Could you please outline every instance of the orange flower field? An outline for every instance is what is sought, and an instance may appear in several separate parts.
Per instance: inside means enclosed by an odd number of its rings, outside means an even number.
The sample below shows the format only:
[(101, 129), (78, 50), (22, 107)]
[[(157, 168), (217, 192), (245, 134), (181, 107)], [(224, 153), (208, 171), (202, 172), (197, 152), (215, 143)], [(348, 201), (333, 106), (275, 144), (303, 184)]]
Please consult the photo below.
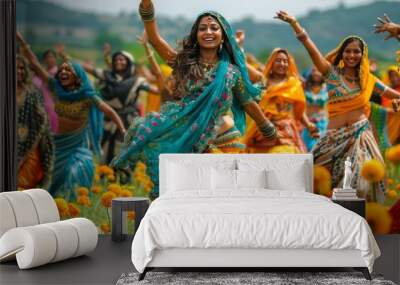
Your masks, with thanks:
[[(105, 165), (97, 165), (96, 171), (92, 188), (78, 187), (75, 190), (77, 197), (75, 201), (67, 201), (62, 198), (54, 198), (62, 219), (81, 216), (91, 219), (98, 227), (100, 232), (107, 234), (111, 232), (111, 203), (113, 198), (120, 197), (147, 197), (154, 186), (146, 172), (146, 166), (142, 163), (138, 163), (132, 173), (128, 183), (122, 184), (118, 175), (113, 169)], [(361, 176), (370, 183), (371, 191), (373, 191), (373, 183), (384, 178), (386, 186), (385, 200), (383, 204), (367, 201), (367, 220), (375, 233), (385, 234), (392, 233), (400, 233), (400, 147), (397, 145), (387, 150), (385, 154), (385, 166), (376, 160), (370, 160), (365, 162), (361, 169)], [(331, 176), (328, 170), (321, 166), (314, 166), (314, 192), (328, 197), (332, 196)], [(134, 225), (135, 213), (131, 211), (127, 213), (128, 229), (132, 232)]]
[[(61, 218), (64, 219), (81, 216), (92, 220), (98, 226), (100, 233), (109, 234), (111, 231), (111, 203), (113, 198), (120, 197), (131, 197), (135, 196), (142, 197), (147, 197), (153, 186), (152, 182), (145, 172), (147, 167), (142, 163), (138, 163), (131, 175), (132, 181), (126, 184), (121, 184), (118, 179), (118, 175), (115, 174), (113, 169), (105, 165), (97, 165), (92, 189), (88, 189), (84, 187), (77, 187), (75, 190), (77, 198), (76, 201), (67, 201), (62, 198), (54, 198)], [(128, 229), (131, 233), (133, 231), (135, 216), (135, 212), (131, 211), (127, 213)]]

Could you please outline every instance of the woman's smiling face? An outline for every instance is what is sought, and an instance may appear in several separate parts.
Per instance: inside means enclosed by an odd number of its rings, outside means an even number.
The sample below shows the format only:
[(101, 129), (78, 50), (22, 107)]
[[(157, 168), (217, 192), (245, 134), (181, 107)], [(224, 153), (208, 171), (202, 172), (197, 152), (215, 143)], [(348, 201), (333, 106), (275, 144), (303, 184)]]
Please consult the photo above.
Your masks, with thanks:
[(197, 33), (197, 40), (200, 48), (207, 49), (218, 49), (222, 42), (223, 36), (223, 32), (221, 27), (218, 21), (214, 17), (210, 16), (204, 16), (200, 21)]
[(362, 55), (362, 50), (359, 42), (355, 40), (354, 40), (347, 45), (343, 51), (342, 58), (343, 58), (344, 66), (346, 67), (353, 68), (359, 65), (361, 61)]
[(277, 56), (276, 56), (272, 66), (272, 72), (277, 75), (286, 75), (288, 70), (289, 64), (289, 59), (286, 53), (284, 52), (278, 52)]

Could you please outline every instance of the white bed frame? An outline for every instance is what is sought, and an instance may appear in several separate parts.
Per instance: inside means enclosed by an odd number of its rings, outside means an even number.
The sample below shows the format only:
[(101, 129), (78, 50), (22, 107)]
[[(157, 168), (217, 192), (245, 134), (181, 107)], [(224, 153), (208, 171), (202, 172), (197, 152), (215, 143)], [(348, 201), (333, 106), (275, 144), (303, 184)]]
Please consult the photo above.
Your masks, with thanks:
[[(152, 261), (148, 264), (144, 272), (139, 276), (139, 280), (142, 280), (147, 272), (155, 268), (181, 268), (194, 267), (213, 268), (217, 267), (228, 268), (237, 268), (241, 271), (245, 268), (261, 268), (316, 267), (320, 268), (345, 267), (352, 267), (357, 270), (362, 271), (366, 279), (371, 280), (371, 277), (359, 250), (295, 249), (239, 249), (235, 248), (229, 249), (194, 249), (173, 248), (169, 249), (155, 250)], [(160, 157), (160, 176), (159, 180), (160, 184), (160, 195), (164, 195), (167, 190), (165, 187), (168, 178), (167, 171), (167, 162), (172, 161), (181, 162), (185, 160), (192, 162), (206, 162), (212, 165), (214, 161), (223, 160), (249, 159), (286, 160), (304, 160), (306, 163), (306, 169), (308, 176), (306, 188), (308, 192), (313, 192), (313, 158), (311, 154), (218, 154), (162, 154)]]

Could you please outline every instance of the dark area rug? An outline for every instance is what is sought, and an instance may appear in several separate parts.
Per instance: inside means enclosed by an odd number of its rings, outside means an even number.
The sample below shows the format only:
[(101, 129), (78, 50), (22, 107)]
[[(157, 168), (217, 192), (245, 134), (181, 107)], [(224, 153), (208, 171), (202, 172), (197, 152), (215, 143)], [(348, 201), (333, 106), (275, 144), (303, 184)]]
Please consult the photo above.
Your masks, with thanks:
[(141, 284), (139, 285), (151, 284), (164, 285), (162, 284), (175, 285), (197, 284), (230, 285), (262, 284), (273, 285), (295, 285), (299, 284), (350, 285), (366, 284), (371, 285), (395, 285), (393, 281), (384, 280), (382, 276), (378, 275), (372, 275), (373, 281), (366, 280), (361, 272), (148, 272), (144, 280), (138, 281), (139, 273), (130, 273), (122, 274), (116, 285), (126, 285)]

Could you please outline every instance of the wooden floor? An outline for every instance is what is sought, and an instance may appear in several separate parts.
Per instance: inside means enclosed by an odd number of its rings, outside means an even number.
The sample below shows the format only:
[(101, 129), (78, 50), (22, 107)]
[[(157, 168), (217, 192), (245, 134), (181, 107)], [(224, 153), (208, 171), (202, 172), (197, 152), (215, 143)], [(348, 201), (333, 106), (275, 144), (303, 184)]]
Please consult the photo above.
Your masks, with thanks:
[(86, 256), (79, 257), (26, 270), (19, 270), (16, 262), (9, 262), (0, 264), (0, 285), (34, 284), (32, 285), (54, 284), (115, 284), (122, 273), (134, 271), (130, 256), (132, 238), (120, 243), (112, 242), (110, 236), (100, 235), (97, 247), (94, 251)]

